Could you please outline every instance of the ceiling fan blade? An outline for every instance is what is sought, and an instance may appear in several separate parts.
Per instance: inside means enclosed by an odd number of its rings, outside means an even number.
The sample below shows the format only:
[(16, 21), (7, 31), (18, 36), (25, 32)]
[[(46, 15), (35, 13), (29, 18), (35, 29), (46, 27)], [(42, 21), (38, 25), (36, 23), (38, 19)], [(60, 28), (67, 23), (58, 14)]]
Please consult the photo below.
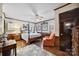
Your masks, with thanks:
[(32, 11), (35, 15), (36, 16), (38, 16), (37, 10), (34, 8), (36, 7), (30, 4), (29, 6)]
[(38, 12), (37, 11), (37, 10), (34, 5), (30, 4), (29, 5), (30, 8), (34, 14), (36, 19), (40, 19), (45, 18), (43, 16), (39, 16)]

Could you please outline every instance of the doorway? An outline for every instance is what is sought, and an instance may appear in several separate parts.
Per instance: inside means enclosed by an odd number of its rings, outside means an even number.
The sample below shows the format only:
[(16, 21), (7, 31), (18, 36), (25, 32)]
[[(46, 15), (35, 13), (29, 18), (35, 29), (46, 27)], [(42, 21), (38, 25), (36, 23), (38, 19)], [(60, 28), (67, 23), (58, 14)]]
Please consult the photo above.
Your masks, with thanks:
[(59, 25), (60, 30), (59, 28), (60, 34), (59, 32), (60, 40), (60, 50), (70, 52), (71, 55), (72, 53), (72, 34), (73, 36), (72, 32), (72, 28), (79, 25), (78, 21), (79, 23), (78, 17), (79, 19), (78, 15), (79, 17), (78, 11), (79, 13), (79, 8), (76, 8), (76, 9), (65, 12), (59, 14), (59, 23), (60, 27)]
[(60, 22), (60, 50), (70, 52), (71, 54), (72, 50), (72, 29), (75, 25), (75, 22), (73, 21), (71, 20), (73, 19), (65, 21)]
[[(72, 28), (74, 27), (74, 23), (76, 22), (68, 21), (64, 21), (66, 22), (63, 22), (62, 26), (63, 24), (63, 28), (61, 32), (61, 36), (63, 39), (64, 40), (62, 40), (64, 45), (61, 46), (63, 46), (62, 49), (62, 50), (66, 50), (67, 52), (67, 50), (71, 51), (72, 49)], [(63, 36), (64, 37), (62, 37), (62, 36)]]

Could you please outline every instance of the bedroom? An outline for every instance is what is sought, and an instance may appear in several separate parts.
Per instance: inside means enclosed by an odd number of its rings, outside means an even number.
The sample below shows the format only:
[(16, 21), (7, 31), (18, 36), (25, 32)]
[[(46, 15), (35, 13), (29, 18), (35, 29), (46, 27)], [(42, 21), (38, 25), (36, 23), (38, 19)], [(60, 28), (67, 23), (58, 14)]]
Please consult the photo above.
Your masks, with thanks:
[[(58, 14), (63, 12), (67, 10), (68, 10), (69, 5), (70, 6), (74, 6), (70, 8), (72, 9), (77, 8), (78, 8), (79, 4), (67, 3), (45, 3), (47, 4), (41, 3), (35, 3), (37, 4), (29, 3), (30, 4), (26, 3), (3, 3), (1, 4), (3, 9), (2, 9), (1, 13), (2, 11), (2, 16), (0, 17), (4, 20), (0, 20), (2, 21), (2, 31), (1, 31), (2, 33), (0, 34), (4, 33), (6, 34), (2, 36), (7, 36), (7, 39), (11, 41), (13, 40), (13, 41), (15, 40), (17, 44), (16, 43), (17, 47), (17, 48), (24, 48), (22, 47), (27, 46), (28, 48), (34, 49), (35, 47), (35, 46), (32, 48), (30, 47), (32, 46), (28, 47), (28, 46), (33, 44), (36, 45), (38, 45), (40, 48), (41, 49), (45, 48), (43, 46), (43, 42), (42, 44), (43, 39), (45, 36), (49, 36), (51, 33), (55, 33), (57, 39), (59, 39), (59, 27)], [(68, 55), (65, 52), (57, 50), (57, 51), (53, 53), (56, 53), (52, 55)], [(7, 54), (7, 55), (11, 53), (7, 53), (9, 52), (9, 49), (8, 52), (4, 53), (6, 52), (3, 52), (5, 56)], [(38, 54), (36, 55), (40, 55), (44, 54), (45, 56), (45, 53), (42, 53), (42, 51)], [(28, 54), (27, 54), (25, 55), (31, 55), (33, 54), (29, 54), (31, 52), (30, 50), (29, 52), (27, 52)], [(60, 7), (62, 9), (56, 10), (54, 10)], [(24, 55), (26, 54), (21, 54), (20, 54), (18, 54), (23, 56)], [(51, 55), (51, 53), (48, 54), (47, 52), (47, 55)], [(66, 7), (61, 7), (64, 6), (67, 5)], [(21, 52), (19, 53), (22, 53), (22, 49), (21, 50)], [(68, 8), (65, 10), (63, 9)], [(7, 41), (6, 38), (5, 41)], [(40, 43), (41, 40), (41, 45)], [(38, 48), (37, 46), (36, 48)], [(50, 48), (46, 48), (48, 49)], [(38, 49), (37, 51), (39, 51)], [(47, 51), (49, 50), (45, 50)]]

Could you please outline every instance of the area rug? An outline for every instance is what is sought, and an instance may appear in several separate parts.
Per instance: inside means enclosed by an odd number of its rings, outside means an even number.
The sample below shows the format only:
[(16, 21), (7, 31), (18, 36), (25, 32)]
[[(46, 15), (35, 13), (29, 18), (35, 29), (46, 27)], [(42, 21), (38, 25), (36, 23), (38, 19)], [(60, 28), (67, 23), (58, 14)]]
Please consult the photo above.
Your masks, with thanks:
[(33, 44), (30, 45), (17, 49), (17, 56), (55, 56), (55, 55), (43, 49), (42, 49), (39, 47)]

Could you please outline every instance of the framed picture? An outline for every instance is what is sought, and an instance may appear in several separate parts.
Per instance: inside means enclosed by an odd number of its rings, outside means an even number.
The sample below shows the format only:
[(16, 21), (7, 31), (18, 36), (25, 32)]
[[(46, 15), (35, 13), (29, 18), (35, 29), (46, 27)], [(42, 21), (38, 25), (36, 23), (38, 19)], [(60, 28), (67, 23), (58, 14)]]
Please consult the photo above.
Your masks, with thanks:
[(23, 24), (23, 31), (28, 31), (28, 24)]

